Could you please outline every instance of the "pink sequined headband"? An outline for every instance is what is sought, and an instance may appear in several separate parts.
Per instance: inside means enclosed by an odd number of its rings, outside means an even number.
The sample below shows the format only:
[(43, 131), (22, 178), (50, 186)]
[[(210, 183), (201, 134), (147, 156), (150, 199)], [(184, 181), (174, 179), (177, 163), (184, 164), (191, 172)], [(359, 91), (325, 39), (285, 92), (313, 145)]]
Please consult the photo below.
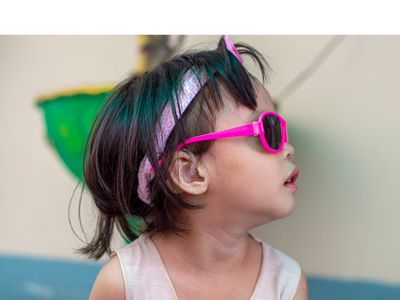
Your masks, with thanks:
[[(196, 77), (194, 70), (190, 69), (185, 74), (182, 79), (182, 89), (175, 100), (175, 110), (178, 115), (179, 119), (188, 106), (203, 86), (207, 80), (207, 76), (203, 73)], [(157, 141), (156, 148), (157, 158), (161, 155), (164, 150), (166, 142), (175, 125), (175, 121), (173, 115), (172, 108), (168, 103), (162, 114), (159, 121), (156, 125), (158, 129), (157, 134)], [(146, 203), (150, 204), (151, 200), (149, 190), (149, 183), (154, 177), (154, 173), (150, 162), (146, 154), (140, 164), (138, 174), (138, 188), (137, 190), (139, 198)], [(225, 34), (224, 39), (226, 47), (242, 64), (243, 60), (238, 52), (229, 36)]]

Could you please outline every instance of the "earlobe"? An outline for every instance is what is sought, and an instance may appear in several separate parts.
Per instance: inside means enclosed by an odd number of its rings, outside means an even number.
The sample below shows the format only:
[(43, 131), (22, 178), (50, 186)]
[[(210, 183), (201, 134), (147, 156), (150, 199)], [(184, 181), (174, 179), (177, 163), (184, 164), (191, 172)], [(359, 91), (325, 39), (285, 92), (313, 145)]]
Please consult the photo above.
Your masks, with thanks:
[(174, 190), (178, 189), (177, 193), (182, 193), (182, 192), (193, 195), (200, 195), (206, 192), (208, 188), (208, 175), (205, 168), (195, 155), (189, 152), (177, 151), (174, 157), (171, 169), (171, 177), (175, 186)]

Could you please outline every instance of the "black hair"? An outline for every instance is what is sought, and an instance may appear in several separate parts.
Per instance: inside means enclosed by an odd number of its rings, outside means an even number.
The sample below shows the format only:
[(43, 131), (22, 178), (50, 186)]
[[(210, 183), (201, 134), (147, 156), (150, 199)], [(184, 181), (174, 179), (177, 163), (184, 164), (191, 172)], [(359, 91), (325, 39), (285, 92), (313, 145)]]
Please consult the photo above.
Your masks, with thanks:
[[(90, 190), (93, 200), (99, 211), (96, 229), (92, 240), (77, 251), (97, 261), (105, 253), (111, 255), (110, 243), (115, 227), (127, 242), (134, 241), (141, 233), (167, 232), (171, 231), (179, 234), (187, 232), (185, 225), (179, 216), (183, 209), (193, 210), (203, 208), (202, 205), (191, 203), (181, 195), (174, 192), (166, 182), (172, 182), (169, 171), (177, 144), (190, 137), (214, 131), (216, 112), (221, 110), (224, 105), (221, 89), (222, 83), (238, 104), (253, 110), (257, 108), (255, 84), (257, 80), (226, 47), (224, 38), (220, 37), (216, 50), (191, 50), (178, 55), (141, 75), (132, 74), (116, 85), (109, 95), (93, 123), (86, 143), (83, 163), (84, 173), (84, 182)], [(192, 67), (207, 73), (208, 80), (179, 119), (175, 110), (173, 112), (176, 124), (168, 139), (162, 157), (163, 163), (160, 167), (156, 162), (161, 158), (156, 155), (155, 143), (156, 133), (155, 125), (168, 102), (174, 108), (173, 100), (182, 86), (181, 77)], [(137, 192), (139, 164), (146, 154), (155, 171), (155, 176), (149, 186), (152, 206), (139, 199)], [(235, 46), (241, 56), (247, 56), (256, 62), (261, 72), (263, 83), (268, 79), (265, 66), (269, 67), (261, 52), (246, 44), (236, 42)], [(210, 147), (213, 141), (205, 141), (186, 145), (185, 149), (200, 158)]]

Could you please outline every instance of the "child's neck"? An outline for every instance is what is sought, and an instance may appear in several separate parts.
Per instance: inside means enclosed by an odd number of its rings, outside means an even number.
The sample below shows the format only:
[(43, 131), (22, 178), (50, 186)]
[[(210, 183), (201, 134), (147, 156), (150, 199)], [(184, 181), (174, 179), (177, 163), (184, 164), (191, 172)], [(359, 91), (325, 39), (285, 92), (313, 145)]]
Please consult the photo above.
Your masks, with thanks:
[(208, 276), (220, 276), (218, 275), (228, 276), (244, 269), (255, 256), (260, 253), (261, 245), (251, 237), (247, 231), (239, 233), (231, 233), (217, 229), (192, 229), (188, 234), (180, 237), (172, 233), (163, 236), (159, 235), (152, 236), (152, 240), (158, 249), (164, 261), (166, 261), (174, 265), (177, 264), (180, 269), (184, 269)]

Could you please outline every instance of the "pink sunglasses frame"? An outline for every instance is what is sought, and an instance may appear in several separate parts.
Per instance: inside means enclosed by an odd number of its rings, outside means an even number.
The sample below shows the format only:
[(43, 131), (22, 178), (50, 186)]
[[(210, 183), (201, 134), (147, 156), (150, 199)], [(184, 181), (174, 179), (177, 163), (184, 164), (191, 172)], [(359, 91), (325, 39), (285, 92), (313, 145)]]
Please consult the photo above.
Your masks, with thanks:
[[(239, 126), (223, 130), (192, 137), (184, 141), (178, 145), (176, 151), (180, 150), (184, 146), (195, 142), (212, 140), (224, 138), (243, 136), (259, 136), (262, 145), (268, 152), (277, 153), (283, 150), (284, 144), (288, 142), (289, 140), (286, 120), (282, 116), (277, 113), (273, 111), (266, 111), (261, 113), (257, 121), (256, 121)], [(277, 117), (280, 121), (282, 128), (282, 132), (280, 146), (278, 149), (274, 149), (269, 146), (265, 138), (265, 133), (263, 124), (262, 119), (267, 115), (273, 115)], [(157, 164), (162, 165), (162, 160), (159, 160)], [(152, 167), (150, 171), (154, 171)]]

